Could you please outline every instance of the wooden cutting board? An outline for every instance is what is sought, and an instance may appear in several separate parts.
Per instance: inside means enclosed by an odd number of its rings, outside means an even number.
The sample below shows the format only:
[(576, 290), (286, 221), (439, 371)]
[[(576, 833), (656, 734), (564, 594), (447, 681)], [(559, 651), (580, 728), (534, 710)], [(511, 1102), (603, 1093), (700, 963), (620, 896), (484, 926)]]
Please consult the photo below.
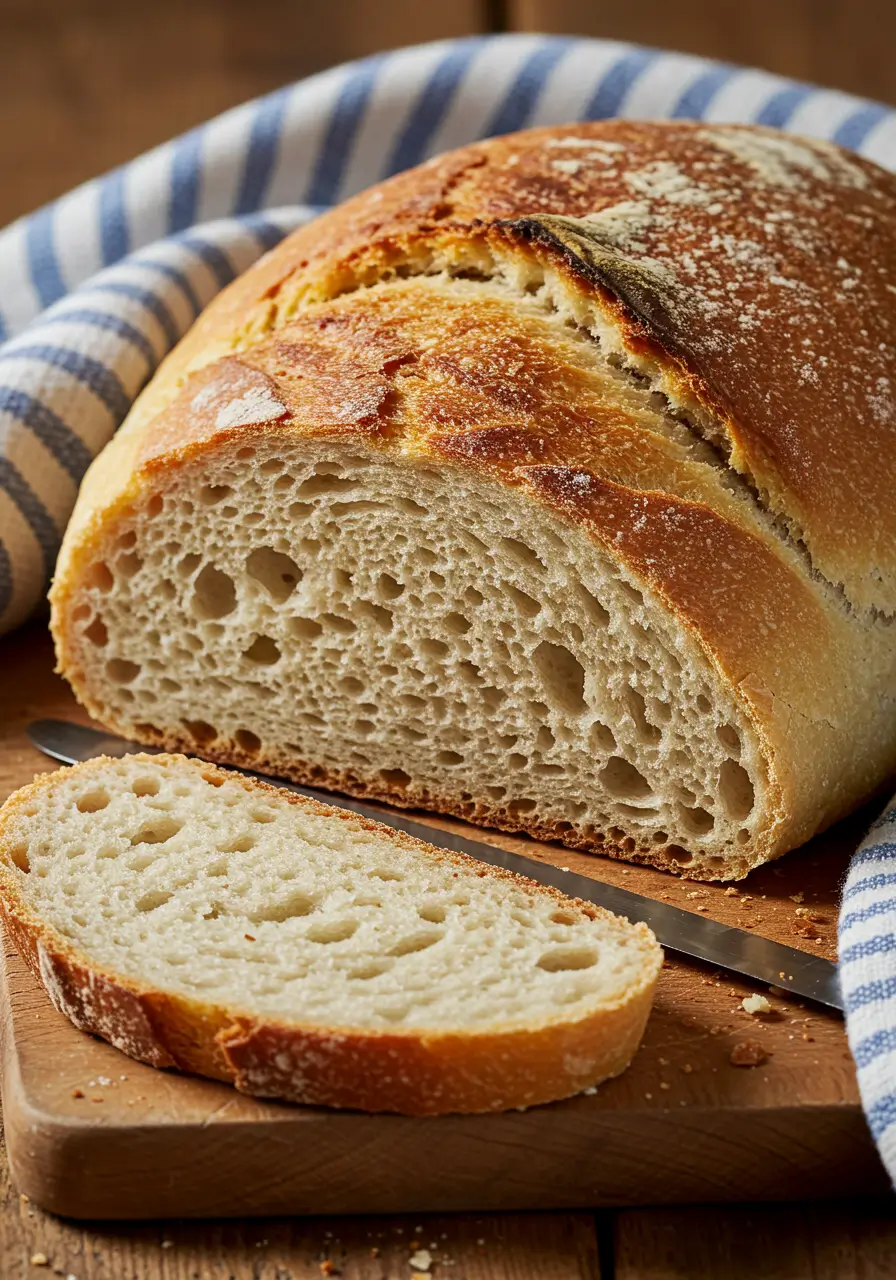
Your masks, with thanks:
[[(883, 1193), (888, 1186), (863, 1118), (841, 1019), (772, 993), (773, 1014), (761, 1019), (744, 1013), (739, 1001), (757, 987), (706, 966), (667, 960), (643, 1046), (628, 1072), (591, 1095), (548, 1106), (493, 1116), (410, 1119), (259, 1103), (215, 1082), (154, 1071), (71, 1027), (52, 1007), (12, 950), (6, 946), (0, 978), (4, 1121), (12, 1172), (19, 1189), (46, 1208), (71, 1217), (93, 1218), (518, 1209), (800, 1198)], [(752, 929), (771, 938), (834, 957), (838, 882), (870, 815), (865, 814), (741, 882), (736, 893), (523, 839), (488, 834), (496, 844)], [(43, 629), (39, 625), (0, 643), (0, 798), (48, 766), (25, 738), (26, 723), (43, 715), (85, 719), (53, 672), (50, 648)], [(747, 1041), (768, 1056), (758, 1066), (735, 1067), (731, 1054)], [(817, 939), (803, 937), (797, 906), (813, 910)], [(461, 830), (464, 825), (432, 818), (433, 826)]]

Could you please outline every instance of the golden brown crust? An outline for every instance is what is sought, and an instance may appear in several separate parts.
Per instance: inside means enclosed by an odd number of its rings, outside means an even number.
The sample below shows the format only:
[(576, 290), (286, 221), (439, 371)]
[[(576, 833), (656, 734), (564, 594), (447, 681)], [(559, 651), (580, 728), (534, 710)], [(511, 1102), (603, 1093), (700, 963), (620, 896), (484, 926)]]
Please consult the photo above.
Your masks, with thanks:
[[(246, 1093), (306, 1104), (420, 1115), (497, 1111), (562, 1099), (623, 1071), (638, 1047), (651, 1006), (662, 954), (645, 925), (633, 926), (643, 940), (653, 940), (653, 965), (646, 967), (639, 984), (621, 999), (573, 1022), (553, 1022), (527, 1028), (500, 1027), (487, 1032), (383, 1032), (269, 1021), (175, 993), (156, 990), (135, 980), (105, 971), (37, 915), (22, 895), (12, 861), (7, 828), (19, 808), (39, 801), (67, 769), (40, 776), (10, 797), (0, 811), (0, 915), (22, 956), (56, 1008), (82, 1030), (101, 1036), (128, 1055), (153, 1065), (224, 1080)], [(502, 869), (483, 865), (461, 854), (435, 848), (379, 823), (195, 760), (158, 756), (143, 758), (200, 770), (208, 781), (235, 782), (249, 791), (276, 795), (279, 801), (364, 828), (423, 855), (475, 870), (479, 876), (508, 880), (596, 918), (610, 913)], [(104, 768), (111, 761), (102, 756), (75, 767), (85, 773)]]

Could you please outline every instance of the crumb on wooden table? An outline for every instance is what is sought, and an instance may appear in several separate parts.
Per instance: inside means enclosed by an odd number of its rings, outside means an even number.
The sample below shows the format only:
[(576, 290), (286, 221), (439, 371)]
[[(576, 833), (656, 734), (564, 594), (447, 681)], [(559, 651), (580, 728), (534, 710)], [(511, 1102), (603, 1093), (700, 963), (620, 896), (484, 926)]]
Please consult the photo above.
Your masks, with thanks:
[(810, 920), (799, 918), (792, 923), (792, 931), (799, 936), (812, 940), (818, 940), (821, 936), (816, 926)]
[(744, 1011), (752, 1015), (762, 1015), (772, 1013), (772, 1006), (766, 997), (757, 993), (753, 993), (745, 997), (741, 1000), (741, 1005)]
[(738, 1043), (732, 1048), (729, 1058), (731, 1065), (737, 1067), (755, 1067), (767, 1061), (770, 1055), (760, 1042), (753, 1040), (745, 1040)]

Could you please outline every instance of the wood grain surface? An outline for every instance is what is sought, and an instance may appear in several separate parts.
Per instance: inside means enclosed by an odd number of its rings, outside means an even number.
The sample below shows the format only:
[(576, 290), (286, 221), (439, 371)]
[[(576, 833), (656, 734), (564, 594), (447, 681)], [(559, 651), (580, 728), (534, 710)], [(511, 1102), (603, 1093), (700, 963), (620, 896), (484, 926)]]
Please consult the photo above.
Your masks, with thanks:
[(896, 1275), (896, 1219), (891, 1202), (869, 1205), (797, 1205), (785, 1207), (747, 1206), (708, 1210), (701, 1208), (618, 1213), (614, 1225), (615, 1280), (889, 1280)]
[(250, 5), (240, 0), (155, 0), (150, 4), (120, 3), (116, 0), (0, 0), (0, 173), (0, 225), (46, 201), (237, 104), (338, 62), (403, 45), (480, 31), (483, 7), (478, 0), (453, 0), (445, 6), (407, 0), (266, 0)]
[[(591, 1096), (505, 1115), (424, 1119), (354, 1114), (260, 1103), (216, 1082), (157, 1072), (76, 1031), (52, 1007), (13, 954), (6, 993), (4, 1097), (8, 1143), (15, 1176), (34, 1199), (70, 1216), (138, 1216), (520, 1209), (804, 1197), (883, 1189), (882, 1173), (861, 1112), (841, 1019), (772, 992), (768, 1017), (751, 1017), (740, 1006), (754, 985), (705, 966), (667, 959), (644, 1043), (629, 1071)], [(735, 923), (797, 946), (833, 956), (837, 890), (846, 860), (868, 818), (864, 815), (741, 883), (736, 893), (521, 838), (487, 836), (506, 847)], [(38, 623), (0, 643), (0, 670), (16, 674), (0, 687), (0, 794), (4, 795), (49, 765), (24, 736), (29, 720), (48, 715), (85, 718), (53, 672), (45, 629)], [(732, 1065), (744, 1043), (759, 1049), (763, 1060), (753, 1068)], [(812, 910), (814, 939), (802, 935), (806, 908)], [(431, 817), (434, 826), (463, 826)]]
[(892, 50), (896, 34), (896, 9), (891, 0), (724, 0), (628, 0), (624, 5), (605, 0), (507, 0), (507, 22), (510, 29), (605, 37), (687, 52), (755, 67), (892, 103), (896, 102), (896, 78), (893, 71)]

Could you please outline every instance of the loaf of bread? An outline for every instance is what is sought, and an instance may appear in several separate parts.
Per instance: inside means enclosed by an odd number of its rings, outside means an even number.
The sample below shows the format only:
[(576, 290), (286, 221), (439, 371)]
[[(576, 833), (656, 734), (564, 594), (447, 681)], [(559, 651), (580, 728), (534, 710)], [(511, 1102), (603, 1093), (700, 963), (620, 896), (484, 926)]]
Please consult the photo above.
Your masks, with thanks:
[(142, 1061), (230, 1081), (244, 1092), (305, 1103), (417, 1114), (495, 1111), (568, 1097), (624, 1070), (639, 1045), (663, 955), (649, 929), (505, 871), (430, 846), (392, 829), (185, 757), (136, 755), (117, 760), (102, 758), (40, 778), (14, 795), (0, 811), (0, 912), (18, 947), (57, 1008), (75, 1023)]
[(162, 367), (84, 483), (51, 593), (59, 666), (90, 713), (122, 735), (354, 794), (436, 810), (705, 878), (732, 878), (804, 841), (866, 798), (896, 766), (896, 410), (896, 178), (831, 145), (755, 128), (615, 121), (531, 131), (470, 146), (375, 187), (294, 234), (219, 297)]

